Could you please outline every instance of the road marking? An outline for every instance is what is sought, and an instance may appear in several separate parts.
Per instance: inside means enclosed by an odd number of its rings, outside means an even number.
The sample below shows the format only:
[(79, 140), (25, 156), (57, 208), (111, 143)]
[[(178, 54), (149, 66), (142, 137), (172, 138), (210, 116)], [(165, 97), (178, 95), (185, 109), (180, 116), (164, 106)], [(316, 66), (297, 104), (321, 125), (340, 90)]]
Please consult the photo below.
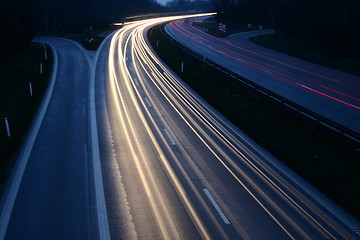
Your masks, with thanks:
[(98, 49), (96, 53), (93, 70), (90, 69), (91, 78), (90, 79), (89, 97), (90, 101), (90, 116), (91, 138), (92, 159), (93, 163), (94, 184), (95, 190), (95, 197), (97, 216), (97, 220), (100, 240), (111, 240), (110, 234), (106, 206), (102, 175), (99, 149), (98, 134), (96, 117), (95, 94), (95, 78), (96, 66), (99, 56), (100, 52), (103, 47), (105, 43), (112, 35), (109, 35), (102, 43)]
[(149, 100), (147, 99), (149, 98), (145, 98), (145, 101), (149, 108), (150, 107), (151, 109), (152, 106)]
[(137, 79), (135, 78), (133, 79), (136, 85), (139, 86), (139, 83)]
[(207, 189), (203, 189), (204, 192), (209, 199), (212, 204), (226, 225), (227, 224), (231, 224), (230, 222), (224, 213), (216, 202), (215, 200)]
[(56, 77), (58, 65), (58, 56), (56, 51), (54, 47), (50, 46), (52, 50), (54, 57), (53, 69), (51, 75), (50, 85), (43, 102), (42, 102), (40, 111), (33, 126), (32, 126), (30, 134), (26, 140), (24, 147), (20, 155), (18, 160), (18, 164), (12, 176), (15, 176), (8, 182), (11, 183), (10, 188), (1, 213), (0, 220), (0, 240), (4, 239), (12, 212), (21, 182), (29, 159), (33, 146), (41, 125), (50, 101), (53, 91), (56, 80)]
[(164, 129), (164, 132), (171, 144), (172, 145), (176, 145), (175, 141), (174, 140), (171, 136), (167, 129)]

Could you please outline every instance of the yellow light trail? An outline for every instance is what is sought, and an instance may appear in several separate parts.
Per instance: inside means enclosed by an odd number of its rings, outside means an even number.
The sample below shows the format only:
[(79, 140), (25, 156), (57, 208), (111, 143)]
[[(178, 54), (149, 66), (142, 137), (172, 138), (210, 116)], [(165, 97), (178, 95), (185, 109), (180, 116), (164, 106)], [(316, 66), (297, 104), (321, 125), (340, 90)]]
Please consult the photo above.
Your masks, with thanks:
[[(179, 234), (165, 203), (161, 197), (161, 191), (157, 186), (155, 177), (148, 169), (146, 158), (147, 151), (138, 141), (134, 141), (138, 136), (137, 126), (133, 125), (130, 112), (135, 110), (165, 170), (167, 174), (198, 230), (204, 239), (210, 239), (210, 236), (199, 215), (192, 205), (182, 184), (169, 163), (159, 142), (155, 135), (160, 136), (161, 142), (167, 141), (150, 113), (144, 100), (143, 94), (153, 107), (159, 117), (161, 115), (142, 77), (145, 74), (178, 115), (230, 174), (250, 195), (291, 239), (295, 239), (293, 232), (305, 239), (311, 239), (310, 235), (302, 228), (301, 224), (266, 194), (260, 186), (244, 171), (233, 161), (233, 156), (247, 164), (253, 171), (266, 185), (280, 196), (291, 208), (311, 225), (325, 238), (336, 238), (309, 213), (301, 205), (311, 206), (314, 210), (321, 213), (318, 207), (306, 199), (295, 199), (286, 192), (291, 192), (295, 196), (301, 193), (285, 181), (272, 169), (264, 163), (239, 140), (234, 134), (236, 130), (220, 118), (199, 99), (171, 74), (152, 51), (144, 37), (146, 32), (151, 26), (173, 20), (184, 18), (212, 15), (212, 13), (183, 16), (168, 17), (132, 22), (127, 24), (113, 36), (110, 47), (109, 62), (110, 81), (115, 103), (132, 157), (135, 162), (144, 187), (164, 239), (176, 239)], [(202, 206), (211, 212), (201, 195), (178, 160), (171, 146), (166, 145), (166, 149), (197, 196)], [(228, 217), (243, 237), (248, 238), (247, 233), (231, 215), (231, 210), (227, 209)], [(192, 162), (185, 149), (176, 145), (188, 162)], [(319, 216), (331, 226), (337, 226), (333, 220)], [(196, 165), (191, 164), (197, 175), (201, 177), (201, 172)], [(159, 118), (163, 126), (169, 126), (163, 118)], [(132, 110), (125, 104), (129, 101), (129, 97), (132, 104)], [(226, 233), (217, 225), (222, 236), (226, 237)], [(132, 61), (127, 61), (127, 56), (131, 56)], [(204, 182), (204, 186), (211, 188), (208, 183)], [(291, 226), (291, 233), (285, 225)], [(140, 87), (144, 93), (140, 93), (139, 88)], [(123, 97), (126, 91), (127, 98)], [(173, 140), (177, 142), (176, 135)], [(214, 217), (212, 222), (217, 222)], [(154, 126), (155, 130), (148, 125)], [(223, 146), (227, 147), (225, 152)], [(251, 156), (251, 160), (246, 156)]]

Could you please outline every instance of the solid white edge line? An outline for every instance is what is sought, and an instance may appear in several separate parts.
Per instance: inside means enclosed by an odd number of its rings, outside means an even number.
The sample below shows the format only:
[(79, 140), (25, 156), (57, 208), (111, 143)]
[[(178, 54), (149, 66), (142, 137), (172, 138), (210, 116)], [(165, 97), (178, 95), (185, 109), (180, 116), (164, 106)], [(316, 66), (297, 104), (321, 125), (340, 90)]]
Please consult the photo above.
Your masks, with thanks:
[(99, 47), (95, 57), (94, 64), (92, 65), (93, 69), (91, 72), (90, 87), (89, 91), (90, 105), (90, 116), (91, 134), (92, 154), (94, 177), (95, 193), (97, 216), (98, 219), (99, 237), (100, 240), (111, 240), (110, 234), (106, 206), (104, 190), (100, 157), (99, 148), (98, 135), (96, 115), (95, 96), (95, 79), (96, 67), (98, 59), (100, 52), (107, 40), (114, 34), (110, 34), (107, 38), (104, 39), (102, 43)]
[(164, 132), (171, 144), (172, 145), (176, 145), (175, 141), (174, 140), (171, 136), (167, 129), (164, 129)]
[(204, 192), (216, 210), (222, 219), (225, 224), (231, 224), (230, 222), (224, 213), (216, 202), (215, 200), (207, 189), (203, 189)]
[(56, 76), (58, 67), (58, 56), (56, 51), (54, 47), (50, 45), (53, 53), (54, 58), (53, 67), (51, 75), (50, 84), (40, 110), (36, 119), (29, 135), (28, 136), (22, 151), (19, 156), (18, 160), (18, 164), (12, 176), (14, 176), (11, 183), (9, 191), (3, 207), (0, 219), (0, 240), (4, 239), (6, 234), (7, 229), (14, 205), (17, 195), (28, 161), (31, 152), (38, 133), (51, 98), (56, 80)]
[(139, 86), (140, 85), (137, 79), (135, 78), (133, 78), (134, 81), (137, 86)]
[(86, 59), (90, 68), (90, 77), (89, 97), (90, 105), (89, 103), (90, 113), (91, 142), (93, 166), (94, 179), (95, 195), (97, 217), (98, 222), (99, 238), (101, 240), (111, 240), (109, 229), (106, 206), (104, 191), (103, 186), (103, 182), (100, 157), (99, 151), (99, 147), (97, 129), (96, 113), (95, 100), (95, 79), (96, 65), (100, 52), (100, 51), (106, 42), (113, 34), (109, 34), (103, 41), (99, 47), (95, 55), (93, 63), (90, 58), (86, 52), (87, 51), (79, 42), (73, 41), (83, 52)]

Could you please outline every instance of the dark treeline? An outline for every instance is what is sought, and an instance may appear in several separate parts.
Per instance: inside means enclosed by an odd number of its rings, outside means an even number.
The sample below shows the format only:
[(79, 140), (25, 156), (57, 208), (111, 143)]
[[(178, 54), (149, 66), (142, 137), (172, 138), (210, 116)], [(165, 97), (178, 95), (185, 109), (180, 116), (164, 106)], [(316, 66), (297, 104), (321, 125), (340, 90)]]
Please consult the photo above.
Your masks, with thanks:
[(356, 56), (360, 56), (360, 48), (358, 43), (360, 42), (360, 0), (211, 0), (218, 11), (223, 12), (220, 17), (226, 18), (246, 24), (271, 25), (281, 33), (291, 37), (303, 37), (311, 40), (315, 42), (324, 44), (329, 47), (338, 49), (333, 53), (337, 55)]
[(53, 33), (78, 33), (90, 28), (103, 28), (127, 15), (152, 12), (161, 10), (161, 6), (154, 0), (13, 0), (0, 3), (0, 29), (1, 33), (0, 44), (0, 61), (14, 52), (19, 51), (27, 44), (34, 35), (40, 32)]
[(165, 7), (166, 5), (167, 10), (174, 11), (187, 11), (191, 10), (192, 11), (211, 12), (215, 11), (213, 6), (212, 5), (211, 1), (207, 0), (170, 0), (166, 3)]

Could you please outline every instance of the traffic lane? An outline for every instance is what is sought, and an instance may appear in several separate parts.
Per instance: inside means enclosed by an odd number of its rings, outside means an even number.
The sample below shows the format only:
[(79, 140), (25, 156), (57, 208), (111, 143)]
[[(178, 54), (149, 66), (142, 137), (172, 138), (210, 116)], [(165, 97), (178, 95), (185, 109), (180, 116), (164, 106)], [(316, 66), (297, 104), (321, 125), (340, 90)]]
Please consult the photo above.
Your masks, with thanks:
[[(166, 111), (166, 117), (169, 131), (176, 144), (173, 148), (177, 158), (172, 160), (171, 164), (180, 178), (188, 192), (194, 191), (189, 185), (186, 179), (190, 179), (196, 188), (197, 192), (207, 204), (207, 208), (201, 205), (201, 201), (194, 196), (192, 201), (196, 209), (199, 209), (202, 220), (209, 230), (213, 237), (220, 236), (230, 239), (245, 239), (249, 236), (256, 238), (265, 238), (272, 235), (274, 239), (287, 239), (286, 235), (279, 227), (248, 194), (229, 174), (214, 156), (211, 152), (198, 137), (194, 136), (194, 132), (187, 126), (183, 126), (183, 121), (174, 121), (167, 109)], [(205, 188), (215, 197), (217, 202), (231, 223), (228, 225), (221, 217), (204, 193)], [(153, 106), (158, 106), (155, 102)]]
[[(157, 239), (162, 238), (168, 234), (172, 238), (182, 238), (201, 239), (196, 229), (192, 222), (159, 161), (159, 156), (147, 134), (137, 112), (133, 106), (132, 98), (127, 94), (126, 90), (122, 91), (126, 111), (123, 106), (119, 107), (115, 100), (119, 97), (113, 90), (111, 83), (106, 75), (96, 79), (98, 118), (99, 123), (100, 151), (104, 174), (104, 185), (111, 236), (115, 238), (122, 238), (131, 239), (135, 238), (144, 239)], [(137, 134), (131, 136), (130, 142), (122, 124), (126, 124), (128, 130), (134, 128)], [(118, 111), (128, 115), (132, 120), (126, 123)], [(127, 88), (123, 84), (124, 79), (119, 79), (119, 85), (122, 90)], [(153, 200), (163, 203), (163, 207), (158, 206)], [(150, 183), (156, 181), (156, 186)], [(133, 147), (136, 151), (132, 152)]]
[[(239, 233), (244, 234), (241, 236), (247, 238), (241, 226), (246, 225), (247, 230), (252, 233), (248, 235), (260, 237), (260, 234), (272, 235), (278, 237), (284, 233), (270, 217), (266, 213), (260, 206), (242, 187), (239, 183), (234, 182), (232, 177), (219, 162), (213, 154), (212, 150), (208, 149), (205, 145), (181, 119), (175, 122), (175, 119), (179, 119), (176, 113), (170, 114), (175, 111), (169, 106), (165, 108), (160, 100), (156, 102), (156, 98), (148, 96), (153, 107), (160, 109), (157, 118), (163, 117), (165, 122), (174, 122), (167, 128), (177, 144), (173, 148), (177, 149), (176, 153), (181, 154), (174, 160), (173, 167), (175, 170), (177, 165), (181, 165), (188, 176), (181, 179), (191, 178), (193, 182), (197, 182), (197, 189), (201, 192), (205, 187), (211, 189), (216, 186), (217, 192), (228, 188), (221, 185), (225, 182), (230, 181), (229, 187), (235, 188), (226, 192), (228, 197), (226, 206), (235, 206), (241, 198), (245, 202), (238, 210), (232, 209), (228, 210), (229, 215), (234, 219), (237, 224), (236, 234), (231, 232), (232, 226), (223, 225), (230, 237), (238, 236)], [(258, 222), (247, 221), (249, 225), (237, 222), (237, 220), (242, 218), (243, 214), (236, 214), (240, 212), (244, 213), (243, 206), (253, 206), (245, 209), (251, 212), (246, 212), (250, 217), (251, 213), (260, 212), (258, 217), (253, 219)], [(212, 229), (216, 229), (217, 224), (222, 223), (221, 219), (216, 223), (208, 223)], [(221, 169), (220, 177), (213, 173), (212, 169)], [(238, 191), (242, 192), (241, 197), (230, 198), (230, 196), (237, 195)], [(255, 226), (259, 229), (264, 227), (263, 231), (253, 231)], [(219, 216), (214, 209), (213, 209), (215, 216)], [(213, 142), (220, 141), (214, 137)], [(151, 91), (151, 86), (145, 88)], [(198, 201), (194, 200), (195, 204), (199, 205)], [(259, 217), (264, 220), (259, 222)], [(227, 151), (223, 145), (223, 151)], [(210, 220), (204, 219), (205, 223)], [(234, 161), (239, 160), (234, 157)], [(211, 167), (208, 165), (217, 165)], [(206, 198), (202, 192), (202, 196)], [(207, 131), (205, 126), (204, 131)], [(138, 79), (145, 79), (141, 77)], [(179, 139), (177, 142), (175, 139)], [(181, 171), (178, 173), (181, 175)], [(266, 223), (268, 221), (272, 223)], [(143, 83), (146, 84), (145, 80)]]
[(238, 61), (234, 61), (234, 59), (216, 51), (212, 48), (209, 48), (208, 45), (200, 44), (188, 40), (180, 33), (171, 28), (170, 25), (166, 25), (166, 30), (185, 46), (196, 52), (200, 52), (206, 57), (232, 71), (296, 103), (329, 119), (355, 131), (360, 132), (360, 119), (357, 107), (358, 102), (357, 99), (347, 97), (343, 95), (339, 97), (335, 91), (335, 93), (335, 97), (331, 96), (334, 92), (330, 90), (326, 89), (326, 92), (316, 90), (316, 88), (312, 85), (307, 86), (296, 78), (289, 76), (275, 74), (262, 67), (249, 67), (247, 61), (243, 60)]
[[(275, 173), (271, 166), (266, 166), (261, 152), (256, 151), (254, 156), (254, 149), (252, 148), (241, 147), (241, 152), (248, 158), (254, 158), (249, 160), (264, 172), (271, 180), (273, 182), (280, 186), (281, 191), (283, 191), (287, 194), (277, 192), (271, 193), (274, 190), (268, 190), (269, 187), (273, 188), (272, 183), (267, 183), (268, 180), (257, 180), (259, 176), (254, 177), (247, 173), (256, 184), (264, 189), (264, 191), (269, 192), (269, 195), (280, 208), (287, 208), (294, 220), (296, 222), (305, 229), (304, 232), (310, 236), (322, 236), (322, 234), (328, 235), (346, 234), (343, 236), (349, 236), (345, 229), (336, 223), (334, 225), (332, 214), (326, 211), (321, 210), (321, 206), (319, 207), (318, 203), (310, 200), (302, 194), (302, 188), (294, 187), (287, 183), (288, 180), (285, 180), (277, 175), (283, 175), (283, 172)], [(240, 173), (244, 169), (249, 167), (245, 165), (243, 166), (244, 159), (238, 159), (235, 157), (230, 157), (229, 163), (233, 164), (239, 161), (239, 165)], [(236, 146), (240, 146), (247, 145), (247, 141), (239, 134), (240, 143), (238, 142)], [(286, 202), (289, 196), (295, 204)], [(215, 114), (211, 118), (219, 119)], [(229, 127), (225, 127), (226, 131), (234, 127)], [(282, 200), (285, 200), (285, 204), (283, 204)], [(178, 136), (179, 134), (174, 134), (174, 136)], [(303, 222), (307, 222), (304, 226)], [(216, 136), (214, 140), (216, 143)], [(249, 172), (254, 171), (250, 169)], [(202, 129), (206, 129), (206, 125), (205, 127)], [(267, 160), (266, 162), (271, 162)]]
[[(185, 171), (194, 182), (198, 182), (197, 189), (208, 189), (216, 196), (218, 196), (218, 202), (226, 204), (220, 204), (223, 208), (229, 218), (236, 227), (237, 235), (239, 232), (244, 239), (247, 236), (258, 238), (270, 235), (276, 238), (286, 239), (284, 233), (270, 217), (266, 213), (254, 199), (242, 187), (225, 169), (216, 158), (209, 149), (205, 147), (203, 142), (197, 137), (190, 138), (194, 133), (189, 128), (186, 132), (186, 126), (181, 126), (185, 124), (181, 122), (175, 122), (168, 128), (177, 143), (176, 148), (181, 149), (185, 156), (178, 156), (177, 160), (183, 167)], [(166, 112), (166, 117), (168, 121), (175, 119), (169, 113), (169, 108)], [(226, 225), (222, 227), (231, 233), (231, 228)], [(245, 223), (243, 221), (245, 217), (253, 216), (251, 219), (247, 219)], [(241, 161), (234, 157), (233, 161)], [(154, 103), (154, 106), (159, 106), (158, 104)], [(214, 173), (215, 168), (218, 173)], [(220, 224), (222, 221), (218, 217)], [(234, 238), (234, 234), (229, 237)], [(214, 215), (217, 216), (216, 210)], [(218, 141), (216, 138), (214, 141)]]
[[(301, 60), (275, 52), (259, 46), (256, 50), (256, 45), (249, 40), (242, 40), (241, 42), (237, 42), (237, 47), (240, 43), (243, 49), (253, 52), (261, 58), (261, 63), (265, 65), (273, 67), (266, 70), (281, 77), (291, 80), (306, 87), (310, 87), (319, 92), (342, 101), (348, 105), (352, 105), (359, 110), (360, 94), (360, 78), (355, 76), (313, 64), (305, 62)], [(275, 68), (275, 72), (271, 70)]]
[[(195, 228), (194, 223), (198, 228), (206, 239), (208, 235), (208, 231), (212, 232), (212, 237), (217, 238), (228, 239), (223, 237), (227, 235), (218, 235), (223, 233), (222, 228), (217, 228), (218, 231), (220, 229), (219, 233), (213, 230), (215, 225), (206, 226), (209, 228), (204, 230), (204, 226), (193, 218), (198, 219), (200, 216), (197, 214), (192, 214), (192, 218), (196, 223), (191, 222), (186, 212), (198, 212), (201, 207), (196, 207), (196, 210), (194, 210), (194, 204), (186, 204), (187, 211), (183, 206), (184, 202), (189, 202), (188, 197), (186, 196), (184, 198), (183, 194), (180, 194), (183, 202), (179, 204), (183, 210), (174, 214), (172, 214), (173, 221), (175, 221), (177, 229), (183, 229), (188, 228), (193, 229)], [(163, 166), (168, 175), (171, 180), (172, 184), (175, 188), (177, 192), (183, 192), (186, 190), (180, 190), (184, 187), (178, 185), (178, 181), (173, 176), (172, 169), (169, 171), (164, 165), (168, 165), (167, 161), (170, 161), (173, 157), (174, 154), (170, 148), (170, 151), (168, 146), (172, 144), (169, 136), (161, 125), (155, 124), (156, 126), (153, 125), (151, 128), (156, 137), (152, 142), (155, 142), (159, 144), (161, 148), (164, 153), (158, 154), (166, 157), (161, 159)], [(183, 233), (186, 238), (193, 238), (198, 239), (199, 237), (197, 230), (193, 233), (190, 231), (182, 230), (178, 232)], [(199, 195), (198, 190), (195, 190), (195, 193), (192, 193), (193, 189), (191, 187), (190, 190), (186, 191), (186, 195), (195, 195), (197, 196)], [(184, 221), (176, 221), (181, 215), (184, 215), (189, 219)], [(210, 219), (213, 218), (213, 213), (206, 211), (208, 208), (207, 206), (205, 211), (208, 215), (210, 213)], [(203, 221), (205, 222), (207, 221), (206, 217), (201, 215)], [(145, 77), (140, 76), (138, 81), (142, 81)], [(133, 66), (129, 66), (129, 69), (135, 69), (135, 66), (131, 65)], [(152, 153), (151, 155), (147, 154), (147, 157), (151, 158), (153, 157)], [(147, 136), (137, 137), (137, 139), (141, 139)], [(131, 60), (131, 57), (127, 55), (127, 59)], [(154, 122), (150, 118), (147, 122)], [(205, 201), (201, 198), (200, 202), (202, 203)], [(147, 116), (152, 119), (152, 116)], [(175, 173), (176, 177), (179, 175)], [(140, 210), (144, 208), (141, 206)], [(173, 199), (171, 202), (175, 202)], [(181, 237), (183, 235), (178, 235), (179, 236)], [(128, 106), (132, 104), (127, 104)], [(128, 109), (133, 109), (132, 107)], [(151, 171), (155, 172), (156, 170)], [(169, 182), (169, 178), (167, 181)], [(166, 190), (164, 193), (166, 194)], [(164, 169), (161, 170), (164, 171)]]
[(314, 74), (318, 74), (326, 80), (327, 79), (334, 83), (341, 83), (342, 87), (347, 87), (351, 86), (356, 88), (355, 94), (359, 94), (360, 84), (358, 80), (360, 79), (359, 77), (333, 69), (332, 69), (296, 58), (264, 47), (253, 42), (251, 40), (240, 37), (240, 40), (238, 37), (239, 33), (228, 37), (229, 43), (246, 51), (250, 51), (261, 56), (265, 58), (269, 58), (275, 62), (283, 65), (288, 67), (297, 68), (301, 68), (305, 72), (309, 71)]
[(187, 25), (180, 25), (175, 23), (171, 23), (171, 27), (175, 28), (178, 32), (182, 31), (181, 35), (185, 36), (204, 45), (215, 51), (233, 59), (237, 62), (255, 70), (276, 76), (277, 78), (298, 84), (313, 86), (324, 95), (328, 95), (339, 101), (355, 108), (359, 109), (358, 105), (360, 100), (359, 95), (359, 84), (355, 84), (358, 77), (343, 73), (330, 69), (301, 61), (294, 58), (288, 57), (284, 59), (285, 55), (281, 58), (277, 56), (274, 51), (272, 55), (264, 54), (263, 48), (256, 49), (247, 47), (239, 47), (239, 45), (230, 44), (225, 40), (212, 37), (205, 34)]
[(355, 105), (354, 100), (360, 101), (359, 94), (360, 86), (359, 81), (359, 77), (349, 75), (338, 71), (308, 63), (292, 57), (269, 50), (259, 46), (257, 49), (255, 44), (251, 44), (249, 40), (238, 40), (235, 45), (233, 39), (237, 39), (236, 36), (245, 34), (236, 34), (235, 37), (230, 37), (230, 41), (223, 39), (215, 38), (195, 29), (195, 28), (188, 25), (176, 24), (180, 21), (169, 24), (179, 32), (181, 31), (183, 36), (198, 42), (219, 53), (232, 58), (240, 64), (243, 64), (250, 68), (270, 74), (277, 75), (278, 78), (286, 79), (289, 81), (305, 84), (316, 85), (319, 89), (332, 91), (327, 94), (333, 95), (337, 93), (341, 94), (343, 90), (342, 97), (347, 99)]
[(89, 68), (81, 50), (72, 42), (65, 40), (44, 38), (43, 41), (54, 46), (58, 55), (58, 71), (54, 91), (30, 156), (16, 200), (5, 239), (88, 239), (92, 234), (89, 202), (87, 154), (87, 80)]
[[(300, 60), (297, 60), (289, 56), (287, 62), (295, 61), (296, 66), (301, 66), (315, 72), (314, 75), (320, 74), (319, 79), (320, 77), (321, 82), (310, 75), (303, 74), (303, 80), (305, 77), (305, 81), (297, 81), (298, 78), (294, 78), (293, 81), (306, 92), (317, 95), (323, 98), (318, 100), (324, 102), (330, 100), (328, 104), (321, 105), (328, 108), (334, 108), (332, 109), (328, 109), (328, 116), (332, 114), (344, 114), (342, 108), (344, 105), (349, 109), (345, 111), (349, 114), (353, 113), (353, 116), (349, 115), (348, 119), (343, 119), (347, 121), (346, 126), (355, 126), (360, 124), (359, 120), (360, 86), (360, 78), (343, 73), (334, 70), (330, 70), (321, 66), (318, 66), (304, 62)], [(248, 40), (243, 44), (250, 45), (254, 45)], [(283, 63), (286, 59), (286, 58), (279, 60)], [(331, 102), (336, 102), (337, 104), (332, 105)], [(331, 119), (337, 118), (336, 117), (329, 117)], [(289, 77), (288, 80), (292, 80)], [(325, 112), (325, 109), (321, 110)]]
[[(296, 79), (306, 81), (324, 84), (330, 87), (334, 84), (338, 88), (343, 88), (349, 91), (348, 95), (359, 96), (360, 85), (358, 80), (360, 79), (359, 77), (307, 62), (301, 60), (257, 45), (249, 40), (248, 38), (255, 34), (260, 35), (266, 32), (270, 32), (272, 31), (263, 30), (239, 33), (230, 36), (226, 39), (212, 37), (205, 33), (188, 24), (177, 24), (182, 21), (178, 21), (174, 23), (171, 23), (172, 27), (180, 29), (191, 38), (199, 39), (214, 46), (216, 50), (224, 51), (226, 55), (234, 57), (241, 57), (250, 62), (258, 63), (265, 68), (268, 66), (272, 67), (267, 69), (269, 71), (277, 70), (275, 72), (280, 73), (282, 72), (288, 75), (296, 77)], [(243, 36), (247, 36), (246, 40)], [(313, 78), (310, 81), (309, 78)]]

